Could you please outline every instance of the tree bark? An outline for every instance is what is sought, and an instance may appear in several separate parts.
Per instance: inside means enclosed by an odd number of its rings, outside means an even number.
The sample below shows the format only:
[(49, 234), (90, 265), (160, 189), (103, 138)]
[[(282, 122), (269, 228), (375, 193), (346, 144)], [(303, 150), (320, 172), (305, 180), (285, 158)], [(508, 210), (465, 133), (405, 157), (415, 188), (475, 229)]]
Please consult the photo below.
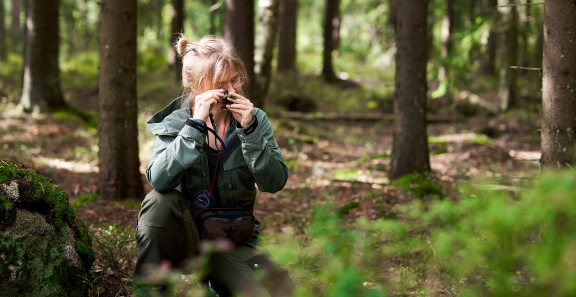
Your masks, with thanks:
[(26, 112), (46, 112), (67, 107), (60, 84), (60, 71), (58, 62), (59, 52), (59, 24), (58, 20), (59, 12), (59, 0), (50, 1), (34, 0), (28, 0), (27, 17), (27, 40), (24, 69), (24, 79), (23, 92), (20, 104)]
[(454, 5), (455, 0), (446, 0), (446, 13), (443, 18), (442, 23), (441, 36), (440, 36), (442, 43), (441, 53), (441, 57), (444, 62), (439, 68), (438, 73), (438, 81), (441, 83), (449, 78), (449, 65), (447, 68), (448, 60), (451, 56), (452, 50), (452, 37), (454, 29), (455, 19), (455, 9)]
[(418, 0), (405, 0), (397, 2), (397, 18), (395, 39), (397, 48), (396, 59), (394, 115), (390, 179), (395, 180), (407, 174), (429, 172), (430, 168), (427, 138), (426, 110), (427, 92), (427, 79), (426, 75), (427, 55), (427, 19), (428, 1)]
[(296, 72), (296, 54), (297, 20), (298, 0), (280, 0), (279, 11), (279, 30), (277, 64), (277, 72)]
[(278, 5), (279, 0), (258, 0), (259, 11), (255, 51), (255, 66), (256, 86), (254, 100), (261, 109), (264, 105), (272, 74), (272, 61), (274, 49), (276, 42), (276, 36), (278, 28)]
[(498, 0), (488, 0), (487, 14), (491, 20), (491, 24), (488, 37), (486, 48), (486, 53), (484, 57), (482, 68), (484, 74), (491, 75), (496, 75), (496, 62), (497, 40), (496, 30), (499, 21), (497, 8), (498, 4)]
[(144, 190), (142, 179), (139, 169), (137, 114), (138, 110), (137, 99), (137, 4), (136, 0), (117, 1), (113, 0), (102, 0), (101, 5), (100, 49), (99, 106), (99, 161), (100, 167), (98, 185), (98, 192), (104, 199), (119, 198), (142, 198)]
[[(7, 33), (6, 26), (6, 19), (7, 18), (3, 17), (0, 21), (0, 61), (6, 61), (7, 57), (7, 41), (6, 37)], [(6, 11), (4, 3), (4, 1), (0, 0), (0, 13), (1, 17), (6, 15)]]
[(339, 31), (340, 15), (339, 10), (340, 0), (326, 0), (323, 34), (323, 58), (322, 77), (328, 82), (336, 82), (338, 80), (333, 67), (333, 51), (335, 50), (338, 43), (339, 35)]
[[(248, 77), (248, 83), (243, 87), (244, 91), (248, 98), (253, 98), (255, 90), (254, 59), (254, 42), (255, 38), (254, 19), (254, 0), (226, 0), (225, 31), (225, 39), (233, 45), (238, 51), (240, 56), (244, 62)], [(257, 102), (253, 103), (258, 106)]]
[(516, 105), (517, 97), (517, 70), (509, 68), (518, 65), (519, 40), (517, 0), (504, 0), (499, 9), (501, 22), (499, 27), (504, 29), (498, 34), (500, 38), (499, 45), (499, 55), (500, 59), (499, 68), (499, 97), (501, 110), (508, 110)]
[(10, 43), (11, 50), (14, 52), (21, 52), (21, 44), (22, 40), (21, 36), (23, 31), (23, 27), (21, 21), (20, 15), (21, 9), (21, 0), (12, 0), (11, 13), (11, 21), (10, 30), (11, 34)]
[(170, 41), (171, 45), (169, 53), (169, 64), (175, 68), (176, 76), (176, 81), (180, 82), (182, 78), (182, 65), (181, 60), (178, 56), (176, 50), (173, 46), (178, 39), (179, 33), (183, 32), (184, 16), (184, 0), (172, 0), (172, 10), (173, 12), (171, 24), (171, 36)]
[(542, 138), (541, 147), (542, 154), (540, 162), (542, 167), (550, 169), (555, 168), (572, 168), (575, 163), (576, 127), (576, 52), (574, 48), (574, 32), (576, 32), (576, 6), (573, 1), (557, 1), (544, 1), (544, 43), (543, 66), (542, 125), (541, 134)]

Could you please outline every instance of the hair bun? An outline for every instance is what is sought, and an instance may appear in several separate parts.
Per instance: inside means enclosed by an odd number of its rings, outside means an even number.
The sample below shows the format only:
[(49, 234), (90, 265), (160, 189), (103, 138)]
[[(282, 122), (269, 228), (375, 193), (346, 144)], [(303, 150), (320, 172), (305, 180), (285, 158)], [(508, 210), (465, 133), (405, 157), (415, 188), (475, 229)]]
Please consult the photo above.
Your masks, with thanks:
[(190, 50), (190, 46), (191, 44), (189, 40), (184, 34), (180, 33), (180, 35), (174, 46), (179, 56), (182, 57)]

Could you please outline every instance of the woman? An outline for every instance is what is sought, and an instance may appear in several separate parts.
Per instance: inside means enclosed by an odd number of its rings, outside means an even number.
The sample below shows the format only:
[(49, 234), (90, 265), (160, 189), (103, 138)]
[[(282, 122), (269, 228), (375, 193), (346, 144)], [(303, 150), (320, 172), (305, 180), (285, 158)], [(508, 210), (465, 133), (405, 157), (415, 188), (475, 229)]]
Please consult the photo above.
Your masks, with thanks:
[[(146, 171), (147, 180), (154, 189), (144, 199), (138, 219), (137, 237), (139, 253), (136, 269), (136, 279), (143, 279), (159, 267), (182, 269), (187, 261), (199, 255), (201, 238), (210, 237), (207, 232), (211, 227), (200, 221), (195, 202), (208, 200), (211, 204), (205, 208), (241, 209), (251, 219), (256, 195), (256, 184), (259, 190), (272, 193), (283, 189), (289, 174), (273, 135), (271, 124), (263, 111), (253, 106), (249, 99), (243, 96), (242, 87), (246, 80), (246, 70), (235, 49), (220, 38), (209, 36), (192, 43), (182, 34), (175, 45), (178, 54), (183, 58), (182, 81), (186, 95), (174, 101), (152, 117), (147, 124), (156, 137), (150, 163)], [(209, 258), (209, 270), (205, 277), (221, 296), (229, 294), (244, 294), (248, 296), (286, 296), (292, 293), (292, 284), (289, 278), (270, 262), (268, 257), (256, 249), (259, 222), (253, 219), (254, 227), (240, 240), (230, 233), (226, 237), (231, 245), (230, 250), (212, 253)]]

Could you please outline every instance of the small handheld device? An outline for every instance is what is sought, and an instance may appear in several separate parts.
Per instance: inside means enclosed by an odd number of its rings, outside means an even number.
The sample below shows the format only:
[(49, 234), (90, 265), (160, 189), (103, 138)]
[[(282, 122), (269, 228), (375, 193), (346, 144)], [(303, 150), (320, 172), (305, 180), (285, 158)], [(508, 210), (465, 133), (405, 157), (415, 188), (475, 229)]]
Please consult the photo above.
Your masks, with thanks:
[(195, 216), (204, 210), (208, 209), (212, 206), (214, 202), (214, 199), (207, 190), (202, 190), (197, 194), (193, 200), (188, 202), (193, 216)]
[(226, 109), (226, 105), (231, 104), (233, 103), (227, 99), (230, 98), (236, 99), (235, 98), (233, 95), (229, 94), (227, 90), (224, 90), (224, 96), (220, 97), (220, 98), (219, 102), (223, 104), (221, 108), (221, 110)]

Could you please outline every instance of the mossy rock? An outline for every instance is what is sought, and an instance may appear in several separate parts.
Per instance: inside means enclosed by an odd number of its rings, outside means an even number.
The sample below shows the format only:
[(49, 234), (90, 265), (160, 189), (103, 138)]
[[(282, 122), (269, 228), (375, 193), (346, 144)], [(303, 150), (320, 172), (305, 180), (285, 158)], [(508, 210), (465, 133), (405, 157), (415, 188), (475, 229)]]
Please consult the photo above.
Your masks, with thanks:
[(2, 261), (0, 268), (0, 295), (6, 296), (87, 296), (87, 281), (90, 277), (89, 270), (95, 258), (90, 234), (81, 220), (75, 216), (69, 204), (68, 196), (50, 180), (35, 171), (14, 163), (0, 160), (0, 257)]

